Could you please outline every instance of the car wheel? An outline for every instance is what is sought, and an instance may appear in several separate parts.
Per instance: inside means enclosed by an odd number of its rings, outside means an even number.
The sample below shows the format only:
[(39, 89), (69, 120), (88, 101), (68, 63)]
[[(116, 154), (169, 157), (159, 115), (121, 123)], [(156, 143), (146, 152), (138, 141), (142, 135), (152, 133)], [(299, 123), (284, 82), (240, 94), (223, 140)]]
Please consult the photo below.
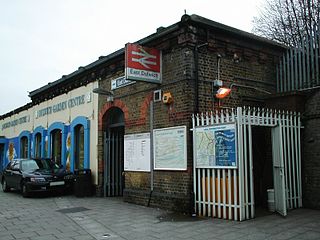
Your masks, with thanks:
[(5, 178), (4, 178), (2, 182), (2, 188), (3, 192), (8, 192), (10, 189), (8, 186), (6, 181)]
[(24, 183), (22, 183), (21, 190), (22, 196), (24, 197), (28, 197), (29, 195), (29, 193), (27, 187)]

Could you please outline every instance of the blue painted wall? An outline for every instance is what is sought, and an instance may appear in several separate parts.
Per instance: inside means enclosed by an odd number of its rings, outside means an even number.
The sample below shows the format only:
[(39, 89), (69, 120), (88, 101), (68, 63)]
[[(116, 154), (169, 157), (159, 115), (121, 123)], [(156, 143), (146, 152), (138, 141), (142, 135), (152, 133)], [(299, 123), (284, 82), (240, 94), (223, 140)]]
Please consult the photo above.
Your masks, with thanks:
[[(75, 140), (74, 142), (75, 134), (75, 128), (79, 125), (83, 125), (84, 129), (84, 168), (90, 168), (90, 121), (86, 117), (80, 116), (75, 118), (70, 125), (66, 125), (61, 122), (54, 122), (46, 129), (42, 126), (36, 127), (33, 132), (26, 131), (22, 131), (17, 137), (9, 139), (5, 138), (0, 138), (0, 144), (3, 144), (4, 148), (3, 153), (0, 152), (0, 169), (7, 165), (10, 159), (17, 158), (21, 156), (20, 141), (22, 137), (28, 137), (28, 157), (32, 157), (35, 156), (35, 138), (37, 133), (40, 133), (42, 138), (41, 143), (41, 157), (50, 157), (52, 152), (51, 145), (51, 132), (57, 129), (61, 130), (62, 134), (62, 141), (61, 162), (65, 169), (67, 163), (67, 159), (69, 158), (70, 164), (70, 170), (74, 172), (74, 164), (75, 158), (74, 154), (75, 150)], [(70, 146), (68, 146), (67, 140), (69, 135), (70, 139)]]

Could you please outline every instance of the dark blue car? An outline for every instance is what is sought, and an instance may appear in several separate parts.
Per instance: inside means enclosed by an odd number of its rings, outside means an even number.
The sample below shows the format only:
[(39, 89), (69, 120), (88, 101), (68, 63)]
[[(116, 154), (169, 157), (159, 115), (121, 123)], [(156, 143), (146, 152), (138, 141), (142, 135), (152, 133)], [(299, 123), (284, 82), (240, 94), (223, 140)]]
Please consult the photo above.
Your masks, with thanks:
[(49, 159), (13, 159), (7, 166), (3, 171), (1, 175), (1, 179), (2, 190), (6, 192), (10, 191), (12, 188), (21, 191), (23, 197), (27, 197), (32, 192), (40, 192), (56, 190), (60, 189), (61, 190), (72, 189), (73, 178), (73, 174), (67, 172)]

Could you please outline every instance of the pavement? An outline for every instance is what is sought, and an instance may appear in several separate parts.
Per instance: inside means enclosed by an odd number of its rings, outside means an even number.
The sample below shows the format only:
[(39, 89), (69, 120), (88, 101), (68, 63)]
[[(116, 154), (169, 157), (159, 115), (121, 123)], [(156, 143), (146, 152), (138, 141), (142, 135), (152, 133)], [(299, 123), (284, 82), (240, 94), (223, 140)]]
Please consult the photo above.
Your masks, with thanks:
[(61, 196), (43, 195), (28, 198), (24, 198), (17, 192), (4, 193), (0, 191), (0, 240), (22, 239), (27, 240), (94, 240), (143, 239), (147, 240), (166, 239), (187, 239), (236, 240), (285, 239), (302, 239), (320, 239), (320, 210), (298, 209), (290, 211), (288, 216), (284, 218), (276, 214), (272, 214), (241, 222), (232, 221), (210, 218), (200, 218), (181, 215), (166, 211), (123, 202), (121, 198), (104, 198), (92, 197), (78, 198), (72, 195)]

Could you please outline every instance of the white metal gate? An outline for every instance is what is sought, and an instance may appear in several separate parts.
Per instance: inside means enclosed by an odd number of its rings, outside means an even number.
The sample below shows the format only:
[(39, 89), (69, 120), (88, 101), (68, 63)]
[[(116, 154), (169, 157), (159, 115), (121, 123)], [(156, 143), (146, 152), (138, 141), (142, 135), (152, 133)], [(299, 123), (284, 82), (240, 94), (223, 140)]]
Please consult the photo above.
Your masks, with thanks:
[[(300, 114), (295, 112), (276, 111), (271, 109), (238, 107), (237, 109), (225, 109), (213, 112), (194, 115), (192, 116), (193, 126), (194, 186), (195, 210), (198, 215), (208, 216), (241, 221), (255, 217), (254, 184), (253, 177), (252, 126), (272, 127), (274, 178), (276, 205), (276, 210), (281, 214), (286, 215), (287, 209), (302, 207), (301, 166), (300, 129), (301, 129)], [(205, 167), (199, 166), (197, 156), (197, 135), (204, 126), (215, 126), (235, 123), (236, 147), (236, 155), (237, 163), (236, 167)], [(283, 177), (284, 185), (279, 184), (279, 176)], [(279, 196), (284, 196), (284, 200), (281, 204)]]
[(284, 169), (284, 165), (283, 152), (281, 151), (283, 148), (283, 143), (281, 131), (281, 126), (277, 126), (273, 128), (272, 129), (272, 148), (273, 152), (272, 156), (273, 160), (273, 174), (274, 182), (275, 210), (281, 214), (281, 215), (285, 216), (287, 215), (286, 198), (285, 173)]

